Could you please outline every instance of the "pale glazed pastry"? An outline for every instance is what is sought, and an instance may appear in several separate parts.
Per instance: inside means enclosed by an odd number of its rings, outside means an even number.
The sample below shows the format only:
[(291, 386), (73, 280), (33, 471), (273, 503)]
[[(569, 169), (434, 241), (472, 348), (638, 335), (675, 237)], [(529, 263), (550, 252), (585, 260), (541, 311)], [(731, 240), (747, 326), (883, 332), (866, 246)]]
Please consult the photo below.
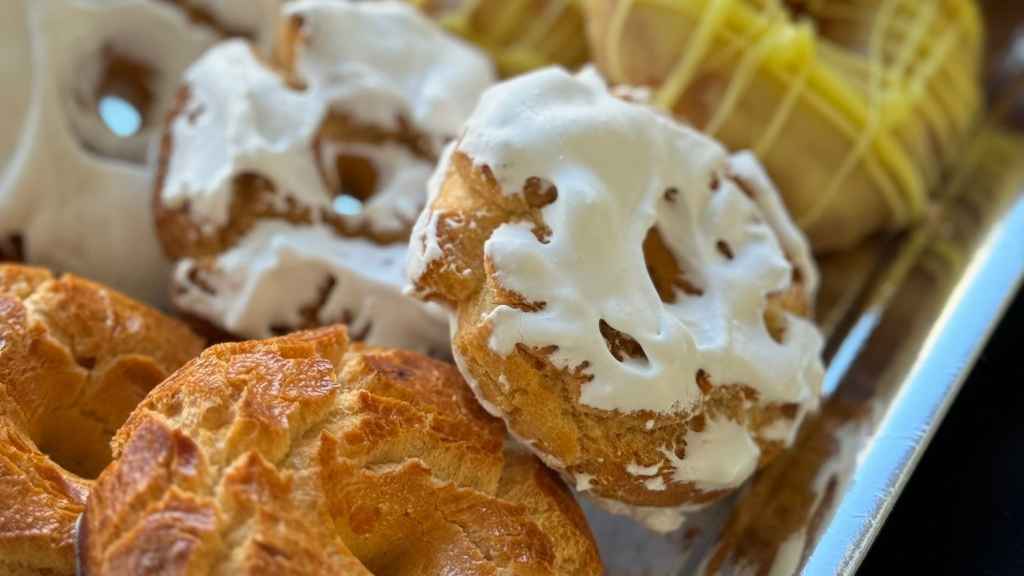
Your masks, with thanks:
[(81, 514), (93, 479), (111, 459), (109, 440), (148, 391), (201, 350), (201, 341), (183, 325), (102, 286), (71, 276), (56, 278), (44, 269), (2, 264), (0, 268), (0, 463), (0, 572), (6, 576), (75, 574), (73, 535), (76, 519)]
[(581, 0), (406, 0), (435, 18), (447, 29), (481, 46), (491, 55), (502, 74), (509, 76), (547, 65), (560, 65), (571, 68), (578, 67), (587, 61), (589, 55)]
[(659, 532), (677, 528), (682, 509), (711, 501), (736, 487), (790, 442), (804, 414), (817, 405), (822, 377), (822, 336), (807, 318), (818, 278), (806, 243), (785, 212), (775, 190), (751, 154), (730, 157), (717, 143), (642, 105), (619, 100), (590, 70), (577, 78), (557, 69), (548, 69), (505, 82), (486, 92), (459, 142), (448, 151), (432, 183), (431, 200), (416, 225), (411, 242), (410, 273), (417, 294), (452, 308), (453, 355), (483, 405), (539, 456), (613, 511), (632, 515)]
[(443, 144), (455, 136), (493, 77), (490, 65), (482, 54), (440, 29), (410, 6), (396, 2), (354, 4), (332, 0), (309, 0), (288, 4), (277, 50), (281, 71), (261, 61), (243, 41), (230, 41), (215, 47), (186, 72), (182, 96), (166, 131), (157, 180), (157, 226), (166, 251), (175, 261), (173, 300), (180, 309), (241, 337), (264, 337), (297, 328), (346, 322), (356, 337), (375, 345), (401, 346), (446, 355), (449, 342), (444, 314), (402, 294), (409, 230), (426, 200), (426, 184)]
[(344, 327), (336, 326), (273, 339), (215, 346), (160, 385), (133, 413), (112, 443), (118, 460), (104, 471), (91, 494), (79, 533), (80, 567), (82, 576), (147, 573), (220, 575), (253, 574), (430, 575), (434, 574), (599, 575), (603, 569), (586, 520), (567, 488), (534, 457), (506, 446), (503, 426), (482, 411), (453, 366), (411, 352), (347, 346)]
[[(14, 10), (11, 20), (27, 7), (32, 47), (27, 63), (32, 75), (23, 78), (31, 93), (25, 113), (11, 118), (23, 118), (17, 146), (0, 174), (0, 243), (9, 247), (5, 255), (94, 278), (150, 303), (166, 304), (169, 267), (159, 248), (151, 218), (151, 175), (145, 166), (147, 151), (163, 115), (172, 103), (179, 78), (186, 66), (223, 34), (209, 22), (197, 22), (172, 3), (143, 0), (119, 0), (101, 3), (78, 0), (50, 0), (25, 4), (20, 0), (11, 0)], [(132, 105), (140, 117), (136, 132), (119, 136), (105, 124), (98, 110), (110, 102), (112, 96)], [(15, 82), (10, 89), (16, 96), (21, 84)]]
[(655, 103), (735, 149), (753, 149), (777, 184), (796, 222), (806, 231), (817, 251), (846, 249), (875, 232), (902, 228), (925, 217), (929, 204), (929, 193), (961, 149), (983, 100), (979, 79), (983, 32), (975, 0), (824, 0), (588, 0), (586, 6), (592, 49), (601, 70), (611, 82), (651, 87)]
[[(0, 175), (13, 156), (20, 138), (23, 123), (29, 104), (32, 81), (31, 52), (31, 39), (28, 28), (28, 12), (26, 3), (22, 0), (8, 2), (4, 16), (0, 23), (0, 69), (5, 80), (3, 89), (0, 93), (0, 107), (4, 112), (4, 119), (0, 124)], [(4, 239), (0, 237), (0, 260), (10, 259), (17, 255), (14, 250), (4, 250)]]

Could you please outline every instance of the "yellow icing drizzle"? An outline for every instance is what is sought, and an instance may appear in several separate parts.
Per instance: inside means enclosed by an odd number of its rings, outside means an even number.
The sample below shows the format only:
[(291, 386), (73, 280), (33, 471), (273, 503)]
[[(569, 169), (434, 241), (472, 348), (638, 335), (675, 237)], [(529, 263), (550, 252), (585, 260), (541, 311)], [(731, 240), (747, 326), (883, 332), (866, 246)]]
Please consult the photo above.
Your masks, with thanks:
[[(929, 203), (928, 193), (969, 131), (981, 101), (978, 77), (982, 30), (975, 0), (593, 0), (611, 6), (602, 38), (595, 38), (604, 72), (614, 82), (650, 84), (654, 73), (654, 104), (687, 115), (680, 102), (692, 102), (701, 77), (725, 71), (723, 90), (699, 101), (710, 109), (702, 127), (734, 149), (749, 148), (762, 155), (788, 138), (787, 125), (795, 114), (809, 114), (845, 149), (843, 159), (830, 169), (825, 185), (812, 196), (794, 216), (804, 229), (813, 229), (843, 207), (851, 194), (876, 193), (888, 212), (884, 225), (896, 229), (923, 217)], [(638, 72), (644, 42), (654, 51), (670, 49), (665, 36), (642, 37), (653, 20), (679, 23), (681, 45), (667, 70)], [(740, 139), (738, 129), (725, 130), (742, 102), (761, 97), (771, 98), (772, 111), (758, 132), (749, 131)], [(757, 84), (768, 79), (782, 88), (780, 96), (764, 96)], [(851, 189), (853, 182), (870, 182), (872, 190)], [(647, 21), (636, 17), (647, 10)]]
[(489, 53), (503, 75), (510, 76), (547, 65), (556, 64), (571, 68), (580, 67), (588, 58), (588, 49), (580, 0), (461, 0), (457, 2), (445, 2), (437, 0), (406, 0), (434, 17), (448, 30), (478, 45)]

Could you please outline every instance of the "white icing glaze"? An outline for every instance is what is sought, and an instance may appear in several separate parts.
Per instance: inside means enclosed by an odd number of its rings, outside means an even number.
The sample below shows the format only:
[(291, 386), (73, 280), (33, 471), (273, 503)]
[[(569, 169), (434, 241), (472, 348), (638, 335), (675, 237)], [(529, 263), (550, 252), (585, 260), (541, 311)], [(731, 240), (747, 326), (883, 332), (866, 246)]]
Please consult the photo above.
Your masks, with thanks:
[(175, 294), (175, 303), (204, 317), (218, 319), (226, 329), (233, 333), (264, 337), (273, 335), (271, 326), (299, 326), (303, 321), (302, 308), (318, 301), (329, 277), (335, 281), (316, 317), (320, 324), (328, 324), (348, 317), (352, 334), (365, 333), (365, 341), (372, 345), (386, 345), (445, 353), (448, 341), (443, 314), (435, 308), (409, 299), (401, 293), (406, 250), (404, 245), (379, 246), (365, 240), (340, 237), (322, 225), (299, 226), (276, 220), (261, 221), (239, 244), (218, 256), (214, 270), (201, 273), (201, 280), (211, 291), (192, 283), (191, 276), (196, 266), (192, 260), (180, 261), (175, 270), (175, 284), (182, 291)]
[[(643, 107), (613, 98), (594, 73), (575, 78), (560, 70), (548, 69), (503, 83), (485, 93), (457, 149), (492, 170), (506, 194), (519, 194), (528, 178), (539, 177), (555, 184), (559, 198), (541, 211), (553, 233), (546, 243), (539, 242), (526, 222), (499, 226), (484, 247), (502, 285), (545, 307), (541, 312), (526, 312), (499, 305), (488, 318), (494, 328), (490, 347), (500, 354), (508, 354), (518, 342), (536, 346), (558, 345), (552, 359), (557, 366), (572, 368), (585, 364), (593, 379), (582, 388), (582, 403), (607, 410), (691, 411), (701, 399), (694, 377), (703, 368), (715, 383), (743, 383), (756, 388), (764, 401), (815, 402), (823, 372), (819, 356), (823, 338), (809, 321), (789, 315), (785, 342), (779, 345), (770, 336), (762, 320), (767, 295), (790, 287), (792, 269), (764, 212), (727, 177), (730, 159), (718, 144)], [(649, 229), (656, 225), (677, 259), (705, 292), (700, 298), (681, 295), (675, 303), (662, 303), (647, 273), (641, 245)], [(639, 341), (648, 360), (619, 362), (610, 354), (598, 329), (601, 319)], [(419, 245), (409, 269), (414, 278), (438, 253), (429, 237), (434, 216), (426, 211), (417, 227)], [(720, 240), (727, 241), (735, 255), (730, 261), (715, 246)], [(787, 228), (783, 232), (788, 242), (803, 244), (800, 236)], [(773, 187), (756, 188), (756, 196), (775, 196)], [(669, 188), (679, 190), (672, 202), (665, 198)], [(721, 184), (712, 192), (713, 177)]]
[(576, 492), (583, 492), (588, 491), (591, 489), (594, 476), (586, 473), (578, 473), (574, 476), (575, 488)]
[(692, 483), (705, 492), (731, 489), (740, 485), (756, 470), (761, 451), (745, 427), (731, 420), (725, 419), (709, 419), (701, 432), (689, 431), (686, 436), (685, 457), (681, 459), (676, 456), (674, 450), (664, 447), (659, 450), (664, 455), (669, 466), (674, 469), (673, 480), (678, 483)]
[[(822, 376), (821, 335), (809, 321), (788, 314), (784, 341), (774, 342), (762, 320), (768, 296), (791, 287), (794, 262), (812, 295), (818, 278), (805, 240), (786, 215), (776, 191), (751, 155), (729, 156), (718, 144), (645, 107), (615, 99), (593, 71), (573, 77), (560, 70), (548, 69), (503, 83), (486, 92), (455, 149), (491, 169), (505, 194), (518, 194), (531, 176), (553, 183), (559, 196), (541, 212), (552, 234), (542, 243), (527, 223), (511, 222), (498, 227), (485, 244), (485, 252), (501, 285), (546, 306), (533, 313), (499, 305), (487, 318), (493, 328), (491, 349), (508, 355), (516, 344), (559, 346), (551, 361), (569, 369), (584, 365), (593, 379), (582, 387), (581, 403), (606, 410), (699, 411), (702, 398), (695, 381), (698, 370), (705, 370), (714, 384), (743, 383), (759, 391), (759, 401), (798, 403), (801, 417), (771, 427), (771, 436), (790, 440), (804, 413), (817, 404)], [(648, 491), (666, 490), (666, 482), (690, 483), (707, 492), (738, 487), (755, 469), (761, 452), (745, 425), (727, 420), (710, 420), (703, 431), (687, 433), (685, 459), (677, 458), (672, 447), (662, 447), (663, 461), (652, 466), (627, 465), (627, 472), (642, 478)], [(690, 279), (704, 291), (700, 296), (679, 295), (675, 303), (662, 302), (647, 273), (641, 243), (655, 225)], [(409, 275), (415, 280), (442, 254), (437, 239), (437, 215), (428, 209), (421, 214), (413, 233)], [(637, 507), (605, 501), (605, 508), (635, 517), (655, 530), (672, 530), (680, 524), (682, 508)], [(633, 337), (643, 347), (647, 359), (615, 360), (598, 330), (600, 320)], [(431, 201), (436, 197), (451, 162), (446, 154), (430, 184)], [(753, 201), (729, 175), (740, 177), (753, 194)], [(728, 242), (731, 258), (718, 248), (718, 241)], [(501, 412), (481, 398), (494, 415)]]
[(494, 80), (494, 73), (487, 58), (460, 40), (448, 35), (419, 12), (402, 2), (381, 1), (362, 4), (327, 0), (300, 0), (286, 6), (285, 13), (290, 16), (302, 16), (304, 32), (311, 40), (304, 45), (298, 65), (299, 74), (316, 90), (325, 92), (333, 105), (366, 122), (379, 126), (397, 128), (398, 117), (405, 117), (439, 147), (459, 134), (462, 124), (473, 110), (480, 95)]
[(742, 151), (730, 157), (731, 165), (734, 174), (749, 184), (762, 215), (774, 231), (786, 255), (796, 269), (800, 271), (803, 283), (813, 303), (819, 283), (819, 274), (806, 238), (790, 217), (775, 186), (760, 163), (751, 151)]
[[(233, 179), (242, 173), (257, 173), (274, 182), (278, 201), (286, 198), (311, 209), (315, 220), (309, 228), (265, 223), (253, 230), (236, 246), (217, 258), (211, 275), (217, 279), (214, 296), (187, 281), (194, 262), (181, 262), (174, 276), (185, 291), (175, 299), (179, 305), (243, 336), (266, 337), (274, 325), (295, 325), (302, 305), (315, 301), (317, 290), (328, 275), (337, 282), (322, 311), (322, 321), (338, 321), (344, 311), (353, 315), (353, 333), (370, 322), (369, 343), (441, 351), (448, 347), (443, 315), (403, 295), (406, 244), (380, 245), (335, 234), (315, 216), (331, 210), (333, 193), (339, 185), (332, 162), (338, 153), (368, 158), (378, 173), (377, 191), (356, 215), (341, 215), (342, 221), (380, 233), (402, 232), (421, 210), (434, 164), (399, 145), (317, 141), (317, 133), (330, 110), (382, 129), (398, 129), (397, 119), (405, 118), (416, 132), (424, 134), (435, 154), (468, 114), (479, 95), (494, 79), (484, 55), (445, 34), (411, 7), (399, 3), (353, 4), (331, 0), (306, 0), (286, 5), (285, 15), (302, 18), (302, 36), (295, 65), (306, 89), (294, 89), (256, 59), (244, 41), (229, 41), (216, 46), (186, 72), (190, 100), (171, 126), (173, 148), (160, 198), (167, 208), (187, 207), (190, 218), (209, 231), (228, 222)], [(319, 144), (325, 167), (317, 167), (314, 147)]]
[(667, 486), (663, 478), (659, 476), (644, 481), (644, 484), (647, 489), (653, 491), (661, 491), (665, 490)]
[(168, 161), (167, 176), (160, 193), (164, 206), (177, 209), (187, 202), (192, 219), (212, 230), (223, 225), (228, 221), (233, 177), (248, 172), (259, 173), (271, 179), (280, 192), (307, 206), (317, 206), (329, 202), (313, 153), (313, 141), (327, 109), (316, 94), (291, 90), (280, 76), (259, 62), (247, 43), (241, 40), (232, 40), (216, 45), (185, 72), (185, 82), (190, 94), (187, 104), (171, 125), (173, 149)]
[(0, 178), (0, 238), (14, 233), (23, 235), (27, 261), (79, 274), (110, 285), (133, 296), (157, 305), (166, 302), (168, 267), (157, 242), (150, 215), (151, 177), (141, 164), (152, 136), (152, 123), (130, 138), (117, 137), (102, 123), (96, 111), (95, 89), (103, 66), (104, 48), (145, 63), (155, 71), (150, 84), (153, 100), (149, 117), (158, 123), (175, 90), (178, 77), (190, 61), (215, 40), (213, 34), (190, 23), (179, 10), (168, 4), (138, 0), (123, 0), (101, 3), (65, 0), (29, 3), (30, 30), (33, 37), (31, 99), (25, 117), (21, 147)]
[(661, 467), (661, 464), (657, 464), (649, 466), (641, 466), (634, 462), (632, 462), (627, 465), (626, 469), (627, 473), (636, 476), (652, 476), (657, 475)]

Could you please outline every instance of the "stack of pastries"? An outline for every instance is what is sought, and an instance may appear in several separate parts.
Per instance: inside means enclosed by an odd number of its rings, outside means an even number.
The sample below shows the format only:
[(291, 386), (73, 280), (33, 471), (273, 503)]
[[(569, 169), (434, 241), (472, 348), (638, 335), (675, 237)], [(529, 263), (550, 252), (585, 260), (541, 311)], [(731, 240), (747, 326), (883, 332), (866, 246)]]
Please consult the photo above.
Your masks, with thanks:
[(0, 312), (0, 572), (7, 574), (601, 574), (599, 550), (573, 492), (662, 534), (679, 528), (687, 514), (731, 493), (788, 446), (821, 397), (823, 338), (812, 315), (818, 278), (813, 252), (838, 250), (923, 217), (930, 187), (970, 128), (980, 100), (977, 76), (981, 30), (973, 1), (589, 0), (379, 0), (15, 1), (3, 26), (5, 67), (20, 76), (1, 97), (14, 118), (0, 133)]

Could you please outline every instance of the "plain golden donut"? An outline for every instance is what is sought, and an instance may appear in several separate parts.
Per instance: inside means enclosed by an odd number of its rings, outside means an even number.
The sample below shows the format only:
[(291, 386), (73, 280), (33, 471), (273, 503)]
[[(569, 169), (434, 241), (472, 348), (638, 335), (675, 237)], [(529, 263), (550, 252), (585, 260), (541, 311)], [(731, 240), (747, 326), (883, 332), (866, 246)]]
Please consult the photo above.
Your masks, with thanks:
[(106, 288), (74, 276), (55, 277), (45, 270), (14, 265), (0, 266), (0, 573), (11, 574), (74, 574), (73, 529), (94, 478), (111, 459), (108, 441), (145, 393), (201, 350), (201, 341), (182, 324)]
[(453, 366), (411, 352), (349, 347), (344, 327), (337, 326), (267, 340), (215, 345), (159, 386), (135, 411), (113, 441), (117, 461), (102, 473), (89, 499), (79, 536), (81, 571), (88, 576), (115, 574), (482, 574), (601, 574), (601, 564), (587, 523), (568, 490), (533, 457), (506, 446), (504, 427), (481, 410)]

